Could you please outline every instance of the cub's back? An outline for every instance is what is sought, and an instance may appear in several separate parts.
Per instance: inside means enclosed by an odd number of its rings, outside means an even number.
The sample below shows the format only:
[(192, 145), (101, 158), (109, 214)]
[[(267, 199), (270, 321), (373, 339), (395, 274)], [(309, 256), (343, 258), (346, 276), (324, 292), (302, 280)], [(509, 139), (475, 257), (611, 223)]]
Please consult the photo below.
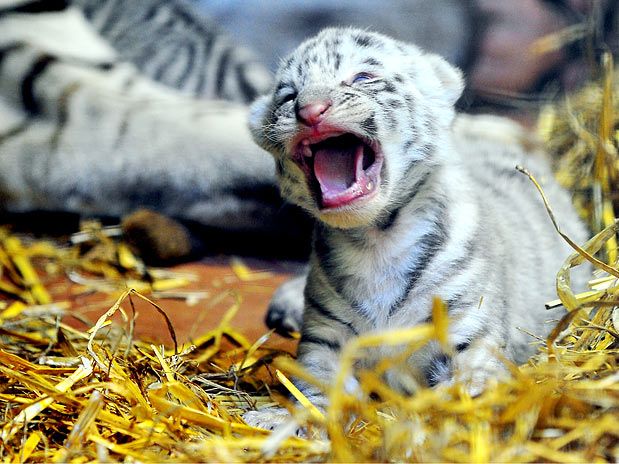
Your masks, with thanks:
[[(511, 288), (512, 303), (521, 308), (513, 313), (518, 320), (514, 320), (511, 329), (515, 336), (520, 332), (519, 327), (527, 328), (526, 317), (546, 302), (555, 298), (555, 277), (561, 265), (573, 250), (555, 231), (540, 194), (527, 176), (517, 170), (516, 166), (523, 166), (535, 177), (542, 187), (561, 229), (580, 245), (586, 241), (588, 234), (573, 206), (568, 192), (561, 188), (554, 179), (548, 158), (534, 134), (513, 121), (501, 117), (485, 115), (481, 116), (459, 115), (454, 122), (454, 141), (462, 156), (463, 169), (468, 171), (489, 223), (484, 226), (493, 237), (488, 237), (489, 247), (494, 241), (502, 250), (500, 262), (496, 262), (496, 271), (503, 273), (503, 277)], [(588, 268), (575, 271), (573, 282), (575, 288), (584, 290)], [(541, 314), (542, 319), (550, 321), (563, 315), (563, 309)]]

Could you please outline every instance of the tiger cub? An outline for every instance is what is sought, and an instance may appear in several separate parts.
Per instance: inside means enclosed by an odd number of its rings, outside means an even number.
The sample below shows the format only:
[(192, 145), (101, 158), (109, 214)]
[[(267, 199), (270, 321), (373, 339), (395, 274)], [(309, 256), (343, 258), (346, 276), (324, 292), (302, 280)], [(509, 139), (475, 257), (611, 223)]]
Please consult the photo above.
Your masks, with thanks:
[[(517, 124), (497, 117), (455, 115), (454, 105), (464, 88), (461, 73), (440, 57), (379, 34), (353, 29), (328, 29), (304, 43), (280, 65), (272, 93), (258, 99), (252, 106), (249, 125), (255, 141), (274, 156), (282, 196), (307, 210), (317, 219), (305, 293), (305, 304), (298, 358), (308, 371), (322, 380), (332, 378), (338, 367), (338, 353), (349, 338), (373, 331), (411, 326), (430, 321), (432, 297), (439, 296), (448, 304), (450, 318), (449, 337), (455, 354), (449, 358), (432, 342), (411, 357), (406, 366), (389, 370), (385, 381), (400, 391), (412, 393), (420, 386), (466, 382), (472, 394), (480, 393), (489, 378), (499, 375), (503, 369), (502, 357), (520, 363), (533, 352), (531, 333), (543, 336), (551, 327), (544, 322), (552, 317), (542, 304), (553, 296), (553, 277), (569, 250), (553, 229), (544, 207), (530, 181), (513, 168), (522, 163), (541, 179), (554, 207), (575, 240), (582, 240), (586, 233), (571, 208), (569, 196), (552, 181), (551, 172), (534, 142)], [(269, 429), (286, 416), (281, 409), (246, 413), (246, 421)], [(325, 408), (327, 400), (312, 386), (300, 382), (301, 387), (314, 403)]]

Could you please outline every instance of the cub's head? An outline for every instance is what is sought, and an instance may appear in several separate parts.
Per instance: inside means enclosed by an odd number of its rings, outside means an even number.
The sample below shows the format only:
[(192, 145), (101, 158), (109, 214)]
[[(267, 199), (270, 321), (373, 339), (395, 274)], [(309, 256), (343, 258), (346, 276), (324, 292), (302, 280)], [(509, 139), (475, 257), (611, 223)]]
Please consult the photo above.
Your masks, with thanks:
[(463, 85), (460, 72), (438, 56), (423, 53), (417, 47), (399, 42), (379, 34), (353, 29), (327, 29), (314, 38), (305, 42), (283, 62), (277, 73), (272, 93), (262, 97), (253, 104), (250, 116), (250, 128), (256, 142), (275, 157), (281, 192), (286, 199), (304, 208), (324, 222), (337, 227), (354, 227), (372, 224), (406, 196), (415, 180), (439, 161), (436, 147), (441, 144), (454, 116), (454, 104), (461, 94)]

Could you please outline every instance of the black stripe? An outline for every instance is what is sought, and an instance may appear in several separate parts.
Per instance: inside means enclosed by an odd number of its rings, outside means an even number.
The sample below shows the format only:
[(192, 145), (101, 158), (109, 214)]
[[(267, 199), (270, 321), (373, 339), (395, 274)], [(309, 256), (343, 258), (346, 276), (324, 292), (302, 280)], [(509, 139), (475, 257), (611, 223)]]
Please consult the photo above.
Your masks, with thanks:
[(292, 55), (290, 55), (281, 63), (280, 68), (282, 71), (287, 70), (291, 67), (292, 64), (294, 59)]
[[(447, 304), (447, 309), (450, 313), (464, 306), (475, 306), (478, 302), (477, 298), (473, 299), (469, 294), (463, 293), (457, 293), (445, 301), (446, 306)], [(454, 269), (454, 274), (457, 271)]]
[[(174, 44), (170, 44), (165, 48), (168, 48), (167, 52), (168, 56), (159, 63), (151, 74), (151, 78), (161, 83), (164, 73), (172, 66), (172, 62), (178, 55), (179, 51), (181, 48), (181, 44), (176, 43)], [(159, 55), (164, 54), (162, 50), (158, 52)], [(171, 54), (169, 51), (170, 47), (172, 50)]]
[(382, 82), (384, 82), (384, 86), (383, 91), (390, 93), (396, 93), (396, 88), (392, 82), (386, 80)]
[(15, 13), (38, 13), (45, 12), (62, 11), (68, 8), (68, 1), (64, 0), (37, 0), (23, 5), (12, 8), (8, 10), (2, 9), (2, 13), (6, 12)]
[(319, 303), (316, 299), (311, 296), (306, 294), (305, 299), (306, 303), (310, 305), (312, 309), (314, 309), (320, 314), (326, 318), (333, 320), (337, 322), (342, 325), (346, 326), (353, 334), (358, 335), (358, 332), (351, 322), (349, 322), (342, 319), (338, 316), (334, 314), (324, 306)]
[[(396, 110), (402, 108), (404, 105), (401, 101), (395, 98), (393, 98), (389, 100), (388, 99), (387, 104), (391, 109)], [(412, 141), (408, 141), (404, 146), (404, 150), (407, 151), (411, 147), (412, 143)]]
[(152, 6), (145, 12), (144, 18), (143, 18), (145, 22), (149, 22), (153, 19), (154, 19), (161, 6), (161, 4), (157, 4)]
[(131, 75), (122, 83), (121, 88), (122, 92), (125, 94), (129, 93), (136, 83), (137, 80), (139, 75), (136, 73)]
[(457, 352), (461, 352), (465, 350), (470, 346), (471, 342), (469, 341), (465, 342), (464, 342), (457, 345), (456, 346), (455, 348)]
[(336, 272), (338, 266), (332, 261), (334, 261), (331, 255), (331, 247), (326, 236), (326, 232), (325, 227), (318, 223), (315, 227), (313, 247), (321, 267), (329, 281), (333, 281), (337, 282), (339, 277)]
[(200, 55), (202, 59), (202, 63), (194, 62), (194, 66), (201, 71), (198, 77), (195, 90), (196, 90), (196, 94), (203, 94), (207, 85), (208, 85), (207, 79), (207, 75), (208, 69), (211, 69), (212, 64), (209, 62), (211, 58), (211, 53), (215, 42), (217, 38), (215, 34), (211, 33), (206, 38), (204, 42), (204, 48)]
[[(403, 178), (408, 178), (411, 174), (414, 169), (418, 166), (420, 162), (420, 158), (411, 158), (404, 172)], [(423, 146), (418, 146), (415, 151), (419, 153), (421, 153), (425, 155), (425, 159), (427, 159), (431, 153), (428, 149), (428, 153), (423, 153), (423, 151), (425, 147)]]
[(114, 144), (113, 150), (118, 150), (123, 143), (127, 133), (130, 121), (135, 112), (138, 108), (134, 107), (130, 107), (130, 108), (126, 110), (122, 117), (118, 130)]
[[(161, 23), (159, 30), (163, 30), (162, 35), (166, 36), (164, 40), (169, 40), (170, 36), (176, 34), (178, 29), (178, 23), (180, 22), (172, 10), (170, 14), (164, 23)], [(183, 23), (181, 27), (184, 29), (186, 29), (190, 26), (185, 23)]]
[(82, 5), (81, 9), (83, 13), (88, 19), (92, 19), (92, 15), (97, 11), (97, 5), (96, 5), (91, 2), (91, 4), (86, 5)]
[(307, 332), (303, 332), (302, 337), (301, 335), (300, 343), (310, 343), (315, 344), (326, 347), (334, 351), (340, 351), (341, 347), (340, 343), (334, 340), (328, 340), (324, 338), (311, 335), (307, 334)]
[(358, 46), (366, 48), (371, 46), (375, 44), (375, 42), (374, 38), (367, 34), (363, 32), (354, 35), (353, 39)]
[(414, 144), (414, 140), (412, 139), (410, 139), (405, 142), (403, 146), (404, 152), (408, 153)]
[(384, 218), (378, 220), (377, 226), (381, 231), (385, 231), (392, 227), (398, 217), (401, 210), (405, 205), (404, 203), (393, 210)]
[(0, 134), (0, 144), (17, 135), (25, 131), (30, 125), (30, 121), (25, 121), (12, 128), (6, 132)]
[[(318, 222), (315, 226), (313, 240), (313, 249), (316, 255), (321, 270), (324, 274), (333, 292), (355, 311), (367, 317), (367, 313), (356, 300), (354, 296), (348, 295), (345, 291), (344, 284), (348, 276), (339, 274), (337, 264), (331, 254), (331, 247), (324, 235), (327, 231), (325, 226)], [(347, 238), (352, 238), (349, 234)]]
[[(449, 313), (460, 310), (464, 308), (467, 308), (475, 310), (479, 306), (479, 302), (481, 297), (479, 292), (475, 297), (474, 293), (477, 289), (472, 289), (467, 293), (458, 293), (445, 301)], [(462, 311), (460, 311), (461, 315)]]
[[(513, 190), (505, 188), (506, 183), (498, 185), (485, 178), (480, 178), (474, 175), (474, 180), (485, 187), (491, 190), (497, 198), (501, 198), (501, 202), (502, 207), (509, 206), (511, 210), (516, 212), (515, 217), (519, 218), (526, 223), (526, 228), (534, 232), (539, 230), (539, 222), (532, 219), (534, 208), (540, 208), (541, 212), (543, 208), (543, 203), (535, 201), (536, 197), (531, 198), (524, 196), (525, 200), (528, 200), (528, 205), (524, 207), (522, 198), (514, 199), (511, 194)], [(536, 269), (543, 269), (545, 261), (538, 252), (534, 257)], [(544, 210), (541, 214), (546, 215)], [(523, 175), (522, 179), (527, 179)], [(483, 205), (483, 202), (478, 203)]]
[(285, 173), (284, 169), (285, 169), (283, 160), (281, 158), (277, 158), (275, 159), (276, 165), (276, 171), (278, 175), (282, 176), (286, 175), (289, 176), (289, 173), (286, 171)]
[[(447, 306), (447, 310), (448, 312), (452, 312), (453, 310), (460, 301), (460, 300), (463, 296), (463, 294), (462, 293), (458, 293), (444, 301), (445, 305)], [(454, 271), (455, 273), (455, 268)]]
[(281, 90), (284, 88), (289, 87), (293, 89), (294, 89), (294, 84), (289, 82), (279, 82), (276, 87), (274, 91), (274, 94), (276, 94)]
[[(139, 54), (136, 53), (135, 55), (131, 57), (131, 62), (137, 67), (140, 72), (145, 73), (145, 69), (154, 62), (154, 58), (158, 58), (157, 53), (160, 47), (160, 43), (149, 43), (143, 47), (139, 50)], [(151, 34), (156, 36), (156, 33)]]
[(248, 81), (247, 77), (248, 73), (246, 70), (246, 65), (252, 65), (255, 63), (241, 63), (236, 66), (236, 73), (239, 89), (243, 96), (246, 103), (252, 102), (264, 89), (258, 89)]
[(224, 88), (227, 69), (231, 56), (233, 50), (229, 47), (227, 47), (220, 56), (217, 65), (217, 70), (215, 84), (215, 95), (220, 97)]
[(377, 127), (375, 119), (373, 115), (371, 115), (360, 123), (361, 128), (365, 131), (369, 138), (375, 138), (377, 134)]
[[(431, 231), (420, 238), (418, 242), (423, 249), (422, 253), (413, 269), (408, 273), (407, 280), (407, 284), (404, 290), (400, 296), (391, 307), (389, 311), (389, 316), (392, 316), (395, 312), (399, 310), (408, 297), (409, 294), (423, 274), (432, 260), (444, 246), (448, 238), (448, 232), (444, 223), (437, 218), (439, 221), (435, 223), (435, 227)], [(440, 211), (445, 210), (444, 205)]]
[[(461, 256), (454, 260), (449, 264), (452, 275), (462, 272), (464, 266), (469, 264), (473, 256), (477, 250), (478, 243), (482, 243), (478, 236), (481, 235), (479, 223), (478, 224), (476, 230), (467, 241), (464, 247), (464, 251)], [(446, 302), (448, 311), (450, 312), (460, 306), (471, 305), (475, 303), (471, 299), (470, 295), (471, 291), (464, 293), (464, 294), (460, 292), (449, 298)]]
[[(423, 188), (426, 184), (432, 173), (428, 170), (413, 186), (403, 202), (393, 210), (389, 212), (387, 216), (378, 220), (377, 226), (381, 231), (385, 231), (392, 227), (403, 208), (408, 205)], [(410, 164), (416, 164), (414, 160)]]
[(345, 235), (340, 239), (346, 240), (350, 246), (357, 248), (365, 248), (367, 245), (367, 234), (365, 230), (361, 229), (348, 229)]
[(40, 113), (41, 108), (34, 95), (34, 86), (37, 79), (46, 69), (50, 64), (56, 61), (56, 58), (48, 55), (44, 55), (39, 58), (32, 66), (29, 72), (27, 73), (22, 81), (21, 88), (21, 94), (23, 106), (29, 113), (34, 114)]
[[(99, 31), (99, 34), (105, 37), (110, 33), (113, 27), (123, 20), (122, 16), (120, 17), (117, 13), (122, 13), (124, 9), (123, 6), (118, 7), (118, 0), (107, 0), (105, 3), (101, 1), (102, 7), (107, 6), (107, 16)], [(113, 3), (110, 8), (109, 3)], [(120, 38), (119, 36), (117, 40)]]
[(382, 66), (382, 63), (375, 59), (376, 58), (371, 58), (368, 58), (362, 63), (367, 64), (373, 66)]
[(388, 127), (390, 130), (394, 130), (397, 127), (398, 123), (392, 111), (385, 111), (384, 110), (383, 115), (387, 121)]
[(336, 53), (335, 56), (334, 68), (336, 71), (339, 70), (340, 66), (341, 66), (342, 56), (340, 53)]
[(441, 376), (445, 374), (445, 370), (451, 371), (452, 367), (451, 366), (452, 363), (450, 357), (443, 353), (441, 353), (431, 360), (424, 370), (424, 375), (426, 379), (427, 385), (430, 387), (434, 387), (442, 380)]
[(102, 71), (109, 71), (115, 68), (115, 63), (113, 62), (103, 62), (105, 63), (100, 63), (96, 64), (96, 68)]
[(13, 44), (5, 47), (0, 48), (0, 67), (1, 67), (4, 60), (4, 59), (8, 57), (8, 55), (17, 50), (24, 48), (24, 44)]
[(80, 83), (73, 83), (66, 88), (58, 99), (57, 107), (58, 105), (58, 110), (57, 119), (58, 117), (57, 125), (50, 142), (53, 153), (57, 151), (62, 134), (67, 124), (69, 116), (68, 110), (69, 106), (68, 100), (80, 87)]
[(187, 61), (185, 67), (177, 79), (176, 85), (178, 89), (183, 89), (189, 79), (194, 68), (193, 66), (196, 54), (197, 54), (196, 45), (193, 43), (188, 43), (185, 49), (187, 56)]
[(477, 244), (482, 242), (479, 237), (480, 233), (480, 229), (478, 225), (478, 227), (471, 237), (466, 243), (464, 247), (464, 251), (461, 256), (450, 263), (450, 266), (456, 271), (471, 260), (472, 257), (477, 248)]

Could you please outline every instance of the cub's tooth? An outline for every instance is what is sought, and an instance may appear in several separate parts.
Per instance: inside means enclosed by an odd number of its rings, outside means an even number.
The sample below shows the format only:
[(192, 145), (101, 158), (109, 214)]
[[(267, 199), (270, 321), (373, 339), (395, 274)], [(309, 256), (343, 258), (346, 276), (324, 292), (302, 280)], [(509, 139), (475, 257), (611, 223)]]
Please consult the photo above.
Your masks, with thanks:
[(363, 149), (364, 151), (363, 145), (360, 144), (357, 148), (355, 154), (355, 177), (357, 181), (362, 178), (365, 174), (365, 173), (363, 169)]
[(373, 189), (373, 183), (370, 181), (369, 181), (366, 186), (367, 190), (370, 191)]

